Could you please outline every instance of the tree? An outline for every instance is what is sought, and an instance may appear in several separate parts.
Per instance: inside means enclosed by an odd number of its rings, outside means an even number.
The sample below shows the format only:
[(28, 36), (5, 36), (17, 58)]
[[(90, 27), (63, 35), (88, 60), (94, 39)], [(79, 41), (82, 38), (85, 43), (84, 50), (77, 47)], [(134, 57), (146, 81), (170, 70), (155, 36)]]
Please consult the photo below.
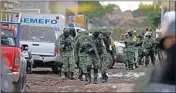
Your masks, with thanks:
[(107, 13), (111, 13), (117, 9), (118, 8), (119, 10), (119, 7), (117, 5), (113, 4), (109, 4), (105, 6), (104, 7), (104, 12)]
[(104, 10), (103, 6), (98, 2), (100, 1), (78, 1), (78, 6), (79, 4), (78, 8), (79, 14), (83, 14), (87, 16), (92, 19), (100, 18), (103, 17), (104, 13), (104, 11), (102, 10)]
[(115, 9), (119, 8), (117, 5), (113, 4), (109, 4), (105, 6), (101, 5), (99, 1), (79, 1), (78, 4), (79, 5), (78, 8), (79, 14), (83, 14), (87, 16), (91, 19), (100, 19), (107, 13), (112, 13)]
[(161, 20), (160, 19), (161, 17), (160, 12), (161, 14), (160, 8), (161, 2), (157, 1), (159, 2), (155, 2), (151, 5), (144, 4), (140, 3), (139, 6), (139, 8), (137, 10), (133, 11), (133, 15), (136, 17), (141, 17), (139, 16), (146, 17), (147, 17), (148, 21), (148, 23), (153, 27), (151, 28), (155, 28), (160, 24)]
[(156, 29), (154, 28), (158, 27), (159, 23), (160, 25), (161, 19), (160, 21), (161, 17), (160, 11), (156, 12), (152, 11), (154, 12), (150, 12), (147, 17), (148, 17), (148, 21), (152, 27), (152, 28)]
[(148, 20), (148, 21), (152, 27), (154, 29), (158, 27), (158, 26), (161, 22), (161, 9), (160, 8), (161, 2), (154, 2), (153, 5), (153, 10), (149, 12), (147, 16)]

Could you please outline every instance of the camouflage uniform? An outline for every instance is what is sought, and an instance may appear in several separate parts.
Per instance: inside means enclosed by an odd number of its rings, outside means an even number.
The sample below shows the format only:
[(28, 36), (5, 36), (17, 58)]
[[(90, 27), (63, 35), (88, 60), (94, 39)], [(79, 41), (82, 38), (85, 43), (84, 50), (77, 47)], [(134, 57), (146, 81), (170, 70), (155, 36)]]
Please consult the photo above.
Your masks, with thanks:
[(82, 78), (82, 73), (83, 74), (85, 74), (88, 79), (89, 84), (91, 81), (91, 68), (92, 64), (91, 59), (88, 53), (88, 49), (92, 46), (89, 45), (88, 36), (88, 32), (85, 32), (83, 33), (84, 35), (78, 38), (75, 45), (75, 48), (78, 52), (78, 57), (80, 58), (76, 58), (79, 60), (79, 68), (81, 72), (80, 74), (81, 74), (80, 76), (79, 74), (79, 79)]
[(78, 33), (78, 34), (74, 39), (75, 46), (74, 44), (75, 48), (74, 49), (74, 56), (77, 70), (78, 69), (79, 69), (79, 73), (77, 74), (79, 74), (78, 79), (82, 81), (83, 81), (83, 76), (82, 78), (83, 72), (79, 65), (79, 54), (78, 56), (79, 50), (79, 46), (78, 48), (79, 44), (78, 41), (79, 43), (79, 38), (80, 38), (82, 34), (80, 33)]
[(159, 48), (159, 43), (161, 39), (162, 38), (157, 37), (159, 38), (156, 38), (156, 42), (154, 47), (156, 55), (158, 55), (159, 60), (161, 61), (163, 58), (163, 54), (161, 48)]
[(135, 45), (137, 48), (138, 46), (138, 56), (137, 61), (139, 65), (142, 65), (142, 58), (144, 57), (144, 53), (142, 47), (143, 41), (143, 37), (139, 35), (137, 39), (137, 41)]
[(131, 70), (133, 70), (133, 66), (135, 57), (134, 47), (134, 43), (132, 39), (132, 36), (129, 36), (127, 39), (126, 46), (127, 44), (126, 51), (126, 60), (128, 65), (128, 69)]
[(96, 49), (97, 49), (98, 54), (97, 56), (93, 48), (89, 50), (91, 59), (92, 61), (94, 72), (94, 84), (97, 84), (98, 73), (98, 69), (102, 68), (101, 67), (101, 63), (100, 60), (101, 62), (101, 57), (104, 52), (104, 48), (103, 50), (104, 46), (105, 48), (102, 38), (99, 37), (100, 33), (100, 31), (95, 31), (91, 37), (89, 38), (89, 42), (95, 44), (96, 45)]
[(62, 55), (61, 53), (62, 57), (63, 65), (63, 71), (65, 75), (66, 79), (68, 76), (68, 78), (73, 79), (73, 77), (75, 69), (74, 57), (74, 53), (73, 49), (74, 47), (73, 42), (73, 38), (70, 34), (69, 32), (69, 28), (68, 28), (64, 30), (64, 35), (60, 40), (60, 44), (59, 44), (61, 51)]
[(103, 31), (103, 38), (102, 38), (104, 42), (105, 46), (103, 55), (101, 57), (101, 69), (102, 79), (102, 83), (107, 82), (108, 76), (107, 77), (106, 73), (108, 69), (108, 68), (112, 68), (114, 64), (114, 60), (111, 58), (114, 57), (116, 51), (114, 47), (112, 39), (110, 35), (110, 32), (106, 31)]
[(102, 38), (104, 42), (106, 50), (109, 56), (109, 53), (111, 58), (109, 58), (110, 60), (108, 61), (111, 61), (107, 64), (109, 64), (108, 67), (109, 68), (113, 68), (113, 67), (115, 63), (113, 62), (115, 62), (115, 58), (114, 58), (116, 54), (116, 50), (115, 45), (111, 36), (110, 37), (111, 32), (105, 31), (103, 31), (103, 37)]
[[(59, 76), (61, 76), (63, 64), (63, 60), (62, 51), (59, 51), (57, 56), (57, 60), (56, 63), (57, 61), (56, 65), (58, 65), (58, 72)], [(65, 36), (61, 35), (60, 36), (58, 39), (56, 43), (57, 47), (59, 47), (60, 41), (60, 40)]]
[(145, 56), (145, 65), (146, 67), (149, 63), (149, 55), (151, 59), (153, 65), (155, 65), (155, 61), (154, 52), (154, 48), (153, 50), (154, 46), (153, 48), (155, 42), (151, 35), (149, 34), (148, 36), (147, 34), (144, 40), (144, 42), (142, 46), (144, 50)]

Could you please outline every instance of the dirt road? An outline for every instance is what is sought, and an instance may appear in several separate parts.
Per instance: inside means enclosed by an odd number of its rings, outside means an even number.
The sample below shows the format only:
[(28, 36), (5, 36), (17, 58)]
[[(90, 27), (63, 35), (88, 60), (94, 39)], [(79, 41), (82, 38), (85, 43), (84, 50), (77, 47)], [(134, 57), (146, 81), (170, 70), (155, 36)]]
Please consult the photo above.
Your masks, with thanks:
[[(63, 80), (63, 77), (58, 77), (58, 75), (52, 73), (50, 68), (35, 68), (33, 74), (28, 74), (27, 77), (27, 88), (26, 86), (27, 92), (129, 92), (133, 90), (135, 80), (140, 76), (145, 75), (145, 71), (149, 69), (147, 68), (151, 68), (152, 67), (144, 68), (142, 65), (141, 67), (134, 70), (125, 70), (123, 65), (121, 64), (116, 64), (114, 67), (114, 69), (110, 69), (108, 72), (109, 79), (107, 83), (102, 83), (98, 82), (98, 84), (96, 84), (84, 85), (85, 82), (77, 80), (77, 74), (76, 76), (75, 74), (76, 78), (75, 80)], [(101, 76), (99, 73), (99, 80)]]

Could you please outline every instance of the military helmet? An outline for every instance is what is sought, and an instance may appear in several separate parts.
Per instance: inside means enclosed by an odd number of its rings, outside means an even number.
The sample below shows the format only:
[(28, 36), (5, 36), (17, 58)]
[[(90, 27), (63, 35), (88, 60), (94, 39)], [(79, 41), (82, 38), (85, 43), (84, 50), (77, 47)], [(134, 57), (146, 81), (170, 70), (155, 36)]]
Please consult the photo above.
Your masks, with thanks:
[(70, 30), (70, 28), (69, 27), (65, 27), (63, 30), (63, 32), (69, 32)]
[(97, 30), (99, 29), (94, 29), (93, 36), (97, 38), (99, 35), (101, 31)]
[(70, 34), (70, 29), (71, 28), (67, 27), (63, 29), (63, 33), (66, 37), (67, 36)]

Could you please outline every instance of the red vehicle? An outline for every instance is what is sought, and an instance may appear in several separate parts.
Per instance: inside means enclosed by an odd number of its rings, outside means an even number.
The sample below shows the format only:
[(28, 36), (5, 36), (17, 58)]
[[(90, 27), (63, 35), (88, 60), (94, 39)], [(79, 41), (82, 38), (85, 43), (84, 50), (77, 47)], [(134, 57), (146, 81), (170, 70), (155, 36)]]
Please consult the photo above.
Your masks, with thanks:
[(11, 72), (8, 73), (8, 75), (10, 75), (13, 79), (14, 91), (17, 92), (23, 92), (25, 90), (26, 76), (26, 61), (23, 56), (22, 58), (21, 52), (21, 48), (16, 45), (16, 35), (17, 37), (16, 30), (14, 28), (7, 26), (0, 26), (1, 32), (1, 44), (2, 52), (7, 63)]

